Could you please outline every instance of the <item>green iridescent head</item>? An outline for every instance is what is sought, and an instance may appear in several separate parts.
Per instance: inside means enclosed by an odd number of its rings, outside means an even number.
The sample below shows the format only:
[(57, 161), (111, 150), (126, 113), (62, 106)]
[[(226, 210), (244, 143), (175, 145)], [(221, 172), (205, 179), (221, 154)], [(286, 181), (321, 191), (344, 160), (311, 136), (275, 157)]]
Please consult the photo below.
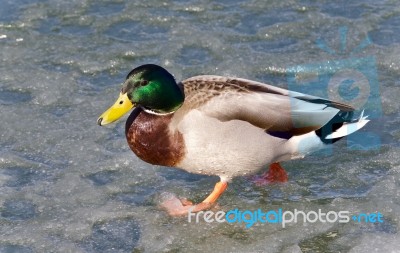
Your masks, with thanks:
[(176, 82), (173, 76), (165, 69), (157, 65), (149, 64), (137, 67), (128, 74), (121, 90), (120, 96), (113, 106), (100, 116), (98, 120), (98, 125), (104, 125), (113, 122), (135, 106), (140, 106), (156, 113), (164, 114), (176, 111), (182, 104), (184, 100), (184, 96), (183, 92)]
[(148, 109), (161, 113), (166, 113), (174, 111), (180, 107), (184, 100), (184, 96), (181, 90), (178, 86), (173, 76), (165, 69), (157, 65), (147, 64), (134, 69), (128, 75), (121, 91), (128, 94), (128, 97), (132, 103), (140, 105)]

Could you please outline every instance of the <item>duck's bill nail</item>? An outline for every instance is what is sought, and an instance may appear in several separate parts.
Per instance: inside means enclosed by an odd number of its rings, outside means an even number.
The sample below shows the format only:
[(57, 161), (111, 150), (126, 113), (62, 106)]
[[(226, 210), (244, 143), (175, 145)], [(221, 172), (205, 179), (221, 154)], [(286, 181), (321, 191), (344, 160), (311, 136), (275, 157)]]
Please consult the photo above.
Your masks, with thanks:
[(119, 97), (115, 103), (106, 111), (98, 118), (97, 123), (101, 126), (111, 123), (117, 120), (134, 107), (134, 105), (129, 99), (127, 95), (127, 93), (123, 94), (121, 93)]

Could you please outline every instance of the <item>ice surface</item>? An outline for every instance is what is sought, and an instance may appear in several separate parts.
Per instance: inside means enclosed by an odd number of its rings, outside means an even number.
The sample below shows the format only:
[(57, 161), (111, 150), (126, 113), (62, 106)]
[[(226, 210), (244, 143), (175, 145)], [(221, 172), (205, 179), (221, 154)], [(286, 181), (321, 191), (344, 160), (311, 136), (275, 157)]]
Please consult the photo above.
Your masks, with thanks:
[[(5, 0), (0, 5), (0, 252), (254, 252), (400, 252), (400, 214), (399, 102), (400, 44), (399, 6), (394, 2), (358, 1), (267, 1), (93, 1), (63, 1)], [(95, 119), (114, 101), (125, 75), (134, 67), (148, 62), (166, 66), (178, 80), (198, 74), (230, 75), (257, 80), (288, 88), (287, 70), (294, 66), (374, 55), (379, 86), (379, 99), (382, 112), (361, 131), (361, 137), (341, 141), (327, 154), (317, 154), (303, 160), (283, 163), (289, 174), (289, 184), (256, 187), (246, 179), (235, 179), (219, 202), (219, 210), (242, 209), (328, 210), (358, 212), (382, 212), (385, 222), (377, 224), (337, 223), (289, 224), (286, 229), (274, 224), (256, 225), (246, 230), (242, 224), (188, 223), (187, 218), (170, 218), (158, 206), (160, 194), (166, 191), (198, 202), (210, 192), (218, 178), (193, 175), (175, 169), (152, 166), (140, 161), (128, 148), (124, 134), (124, 120), (106, 127), (98, 127)], [(371, 44), (357, 52), (352, 52), (369, 33)], [(343, 44), (339, 31), (341, 27), (347, 27), (346, 50), (339, 50)], [(326, 42), (337, 54), (333, 55), (316, 45), (317, 40)], [(323, 92), (326, 87), (317, 87), (316, 92)]]

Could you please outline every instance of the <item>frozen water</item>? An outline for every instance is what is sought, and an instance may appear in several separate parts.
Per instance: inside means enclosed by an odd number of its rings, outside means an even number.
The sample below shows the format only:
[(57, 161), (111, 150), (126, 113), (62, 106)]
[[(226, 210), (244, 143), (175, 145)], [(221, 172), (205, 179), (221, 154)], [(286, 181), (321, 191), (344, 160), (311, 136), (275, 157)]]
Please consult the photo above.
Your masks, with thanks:
[[(400, 252), (400, 160), (399, 156), (400, 38), (399, 5), (394, 1), (264, 1), (121, 1), (3, 0), (0, 7), (0, 252), (306, 252)], [(351, 212), (381, 212), (385, 219), (383, 223), (337, 223), (289, 224), (286, 228), (273, 224), (258, 224), (247, 230), (242, 224), (188, 223), (187, 218), (169, 218), (158, 206), (161, 192), (169, 192), (198, 202), (212, 190), (217, 178), (189, 174), (175, 169), (152, 166), (141, 161), (129, 150), (124, 137), (124, 119), (107, 127), (98, 127), (96, 119), (115, 99), (125, 75), (134, 67), (148, 62), (166, 66), (179, 80), (198, 74), (213, 74), (243, 77), (294, 89), (299, 87), (287, 84), (290, 67), (324, 63), (319, 69), (327, 73), (335, 71), (335, 66), (325, 63), (347, 58), (362, 59), (368, 56), (375, 56), (379, 89), (377, 102), (370, 111), (374, 116), (359, 136), (338, 142), (328, 153), (316, 154), (301, 161), (285, 162), (290, 181), (286, 184), (257, 187), (245, 179), (236, 179), (219, 201), (221, 210), (239, 209), (290, 210), (347, 210)], [(368, 34), (371, 44), (354, 52)], [(315, 87), (316, 94), (324, 95), (327, 86)], [(348, 27), (345, 44), (340, 27)], [(323, 50), (318, 41), (324, 41), (332, 50)], [(303, 79), (314, 80), (316, 73), (309, 73)]]
[(99, 223), (94, 224), (92, 228), (92, 234), (88, 240), (82, 243), (82, 246), (85, 248), (89, 247), (89, 251), (93, 250), (96, 252), (129, 252), (136, 246), (137, 242), (140, 237), (140, 229), (135, 220), (129, 219), (124, 220), (117, 220), (109, 221), (103, 224)]
[(6, 200), (3, 204), (3, 209), (1, 215), (4, 218), (12, 220), (25, 220), (29, 219), (34, 218), (36, 212), (35, 210), (35, 206), (31, 203), (26, 201), (14, 200)]

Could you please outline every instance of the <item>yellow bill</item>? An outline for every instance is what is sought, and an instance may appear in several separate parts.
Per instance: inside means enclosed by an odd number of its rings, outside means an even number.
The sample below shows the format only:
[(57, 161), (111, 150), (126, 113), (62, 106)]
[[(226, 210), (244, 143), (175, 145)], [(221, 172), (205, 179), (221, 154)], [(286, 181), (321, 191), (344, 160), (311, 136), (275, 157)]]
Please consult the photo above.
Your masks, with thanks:
[(111, 123), (115, 121), (121, 117), (126, 113), (131, 110), (134, 106), (134, 105), (129, 99), (126, 92), (125, 94), (120, 93), (120, 95), (116, 102), (106, 111), (99, 117), (97, 123), (101, 126)]

